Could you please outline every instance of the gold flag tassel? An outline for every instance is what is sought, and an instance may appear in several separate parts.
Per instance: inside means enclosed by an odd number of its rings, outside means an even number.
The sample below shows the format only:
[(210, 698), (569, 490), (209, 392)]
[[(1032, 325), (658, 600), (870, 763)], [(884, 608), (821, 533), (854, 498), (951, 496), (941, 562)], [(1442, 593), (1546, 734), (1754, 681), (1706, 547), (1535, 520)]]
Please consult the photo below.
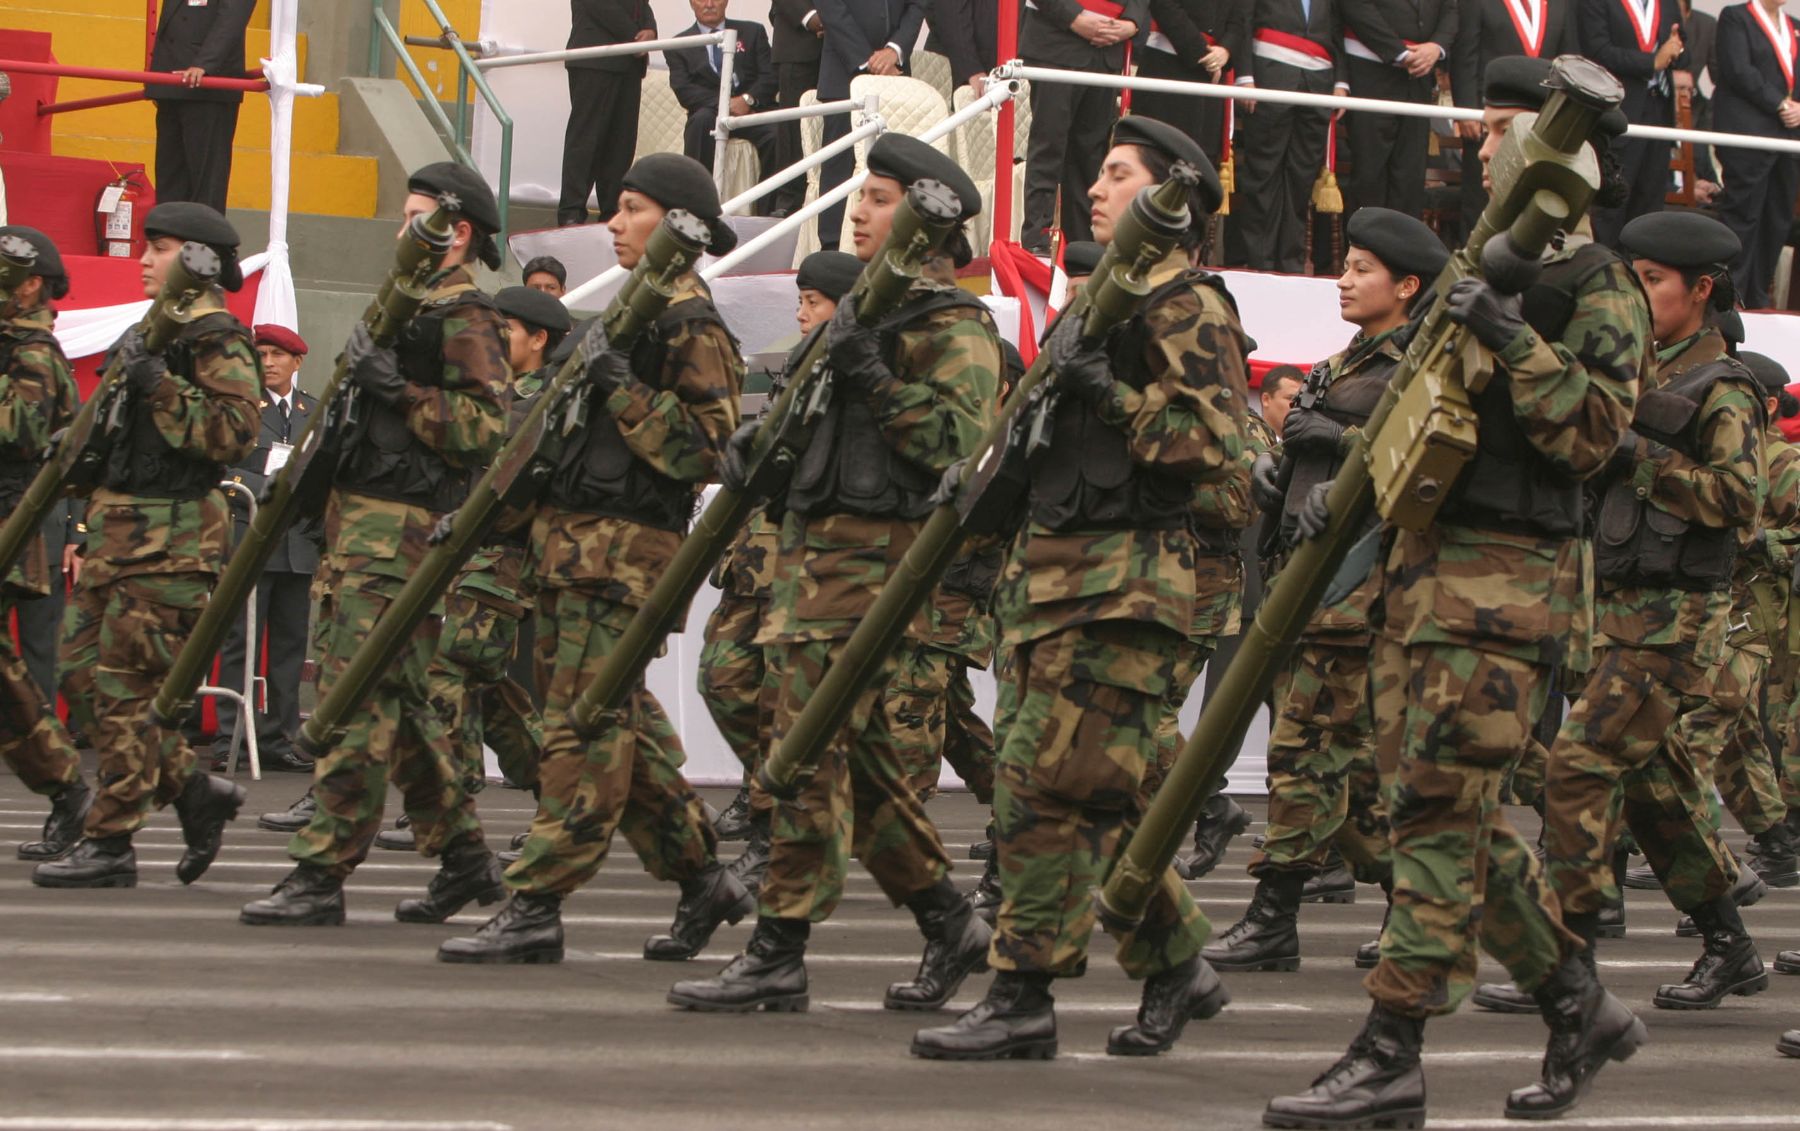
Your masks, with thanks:
[(1335, 171), (1337, 122), (1335, 116), (1329, 124), (1325, 162), (1315, 182), (1312, 193), (1312, 202), (1317, 213), (1340, 214), (1344, 211), (1344, 202)]

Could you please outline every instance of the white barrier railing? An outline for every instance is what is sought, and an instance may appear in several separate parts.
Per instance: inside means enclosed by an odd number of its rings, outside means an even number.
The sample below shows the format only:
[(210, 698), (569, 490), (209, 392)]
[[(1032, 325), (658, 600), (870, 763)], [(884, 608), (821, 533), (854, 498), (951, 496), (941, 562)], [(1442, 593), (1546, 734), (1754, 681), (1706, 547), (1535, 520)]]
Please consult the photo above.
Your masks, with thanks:
[(521, 52), (517, 48), (499, 47), (493, 49), (495, 53), (476, 59), (473, 65), (484, 71), (500, 68), (624, 56), (700, 46), (722, 45), (728, 35), (735, 41), (735, 32), (727, 31), (623, 43), (535, 52)]
[[(260, 759), (254, 709), (256, 685), (265, 681), (256, 674), (258, 657), (261, 652), (257, 620), (257, 586), (253, 586), (245, 600), (244, 621), (244, 655), (241, 687), (235, 690), (205, 683), (196, 690), (196, 699), (203, 696), (232, 699), (237, 705), (236, 723), (228, 742), (227, 774), (234, 773), (241, 734), (249, 758), (253, 780), (261, 781)], [(227, 479), (219, 485), (225, 492), (243, 495), (247, 508), (247, 523), (254, 524), (257, 506), (256, 493), (243, 483)]]

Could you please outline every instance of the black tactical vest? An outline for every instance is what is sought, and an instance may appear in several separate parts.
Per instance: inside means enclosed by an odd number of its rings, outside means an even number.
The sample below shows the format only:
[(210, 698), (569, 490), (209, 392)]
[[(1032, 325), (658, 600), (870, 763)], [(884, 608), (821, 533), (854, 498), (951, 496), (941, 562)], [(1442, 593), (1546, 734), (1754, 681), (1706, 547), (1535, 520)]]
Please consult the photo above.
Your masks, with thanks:
[[(110, 489), (139, 497), (196, 500), (217, 489), (228, 467), (225, 463), (180, 452), (171, 446), (156, 428), (148, 400), (135, 392), (127, 395), (124, 424), (108, 456), (102, 484)], [(249, 331), (228, 311), (215, 311), (203, 315), (185, 325), (161, 353), (169, 373), (191, 378), (195, 371), (195, 343), (201, 336), (224, 333), (238, 336), (253, 353)]]
[(965, 595), (973, 600), (977, 608), (985, 608), (997, 583), (1004, 564), (1005, 548), (1002, 544), (985, 545), (973, 550), (965, 548), (946, 570), (940, 582), (941, 591)]
[[(35, 465), (39, 453), (26, 453), (16, 449), (0, 452), (0, 508), (10, 511), (23, 495), (35, 473)], [(7, 331), (0, 334), (0, 374), (10, 373), (17, 350), (32, 345), (43, 345), (59, 351), (57, 339), (47, 330), (40, 328), (22, 332)], [(61, 391), (54, 389), (48, 391), (54, 399)]]
[[(786, 509), (806, 518), (842, 514), (873, 518), (920, 519), (932, 510), (930, 499), (942, 476), (893, 451), (866, 399), (861, 394), (840, 388), (835, 390), (795, 469), (786, 497)], [(942, 310), (986, 311), (978, 299), (958, 289), (930, 292), (911, 299), (876, 325), (890, 369), (903, 381), (912, 379), (901, 374), (897, 362), (900, 332), (910, 323)]]
[[(1383, 395), (1397, 363), (1386, 358), (1378, 358), (1365, 364), (1356, 372), (1333, 380), (1309, 410), (1319, 412), (1345, 427), (1364, 426)], [(1291, 463), (1280, 519), (1283, 546), (1297, 542), (1297, 516), (1311, 487), (1334, 478), (1342, 463), (1342, 457), (1335, 452), (1310, 447), (1302, 451), (1289, 452), (1287, 458)], [(1384, 338), (1361, 344), (1361, 348), (1371, 350), (1390, 339)], [(1355, 352), (1345, 359), (1341, 368), (1349, 368), (1360, 360)]]
[[(1697, 526), (1658, 507), (1646, 494), (1641, 496), (1629, 475), (1612, 482), (1602, 492), (1594, 541), (1596, 577), (1607, 582), (1691, 591), (1715, 591), (1729, 588), (1737, 554), (1739, 530)], [(1702, 460), (1701, 409), (1714, 386), (1725, 380), (1746, 384), (1757, 409), (1756, 429), (1763, 429), (1761, 395), (1748, 369), (1734, 359), (1722, 358), (1682, 372), (1669, 383), (1640, 396), (1632, 428), (1641, 435), (1664, 444), (1692, 460)]]

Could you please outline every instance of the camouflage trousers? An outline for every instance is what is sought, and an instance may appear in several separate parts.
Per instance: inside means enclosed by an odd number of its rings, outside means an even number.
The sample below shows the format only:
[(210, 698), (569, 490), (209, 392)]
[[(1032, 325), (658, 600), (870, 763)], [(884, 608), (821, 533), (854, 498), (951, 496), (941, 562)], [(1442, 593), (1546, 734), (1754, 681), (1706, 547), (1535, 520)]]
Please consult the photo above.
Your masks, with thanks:
[(686, 755), (676, 731), (654, 694), (641, 685), (633, 691), (616, 724), (590, 740), (577, 733), (567, 719), (568, 710), (598, 672), (633, 616), (633, 609), (582, 589), (541, 589), (535, 633), (540, 684), (546, 690), (545, 733), (538, 808), (519, 859), (506, 872), (508, 886), (523, 893), (567, 895), (588, 882), (604, 863), (615, 831), (622, 831), (650, 874), (660, 880), (679, 882), (694, 877), (715, 859), (716, 840), (699, 798), (680, 770)]
[(1800, 660), (1790, 658), (1783, 666), (1782, 677), (1769, 685), (1765, 716), (1770, 745), (1775, 757), (1783, 800), (1790, 810), (1800, 809)]
[[(311, 822), (293, 836), (288, 849), (295, 862), (320, 868), (337, 877), (346, 877), (362, 862), (381, 827), (389, 777), (401, 794), (419, 852), (433, 858), (453, 843), (483, 843), (481, 827), (458, 760), (438, 712), (432, 706), (428, 672), (439, 645), (442, 625), (436, 616), (425, 618), (358, 710), (350, 716), (343, 739), (316, 761), (312, 788), (318, 808)], [(319, 695), (327, 695), (405, 583), (400, 578), (344, 571), (314, 586), (321, 597), (314, 642)]]
[[(1180, 652), (1192, 643), (1169, 630), (1141, 623), (1108, 621), (1069, 627), (1018, 647), (1012, 659), (1015, 705), (1003, 734), (996, 777), (995, 808), (998, 869), (1003, 896), (990, 954), (994, 968), (1077, 976), (1085, 970), (1088, 943), (1095, 921), (1091, 898), (1123, 852), (1148, 800), (1143, 784), (1155, 760)], [(1171, 867), (1151, 896), (1143, 922), (1134, 931), (1114, 933), (1118, 960), (1128, 975), (1139, 979), (1167, 970), (1199, 954), (1211, 927)]]
[(1255, 876), (1281, 871), (1315, 871), (1323, 864), (1332, 845), (1337, 846), (1360, 880), (1371, 883), (1391, 883), (1386, 806), (1374, 755), (1369, 686), (1370, 648), (1359, 640), (1349, 644), (1303, 639), (1292, 665), (1275, 686), (1276, 721), (1268, 746), (1269, 815), (1265, 843), (1253, 856), (1248, 871)]
[(1563, 907), (1571, 913), (1594, 913), (1620, 897), (1611, 862), (1621, 813), (1676, 905), (1686, 910), (1697, 892), (1707, 901), (1727, 891), (1736, 871), (1709, 817), (1705, 795), (1712, 790), (1710, 763), (1698, 765), (1686, 720), (1703, 709), (1712, 690), (1712, 674), (1669, 650), (1616, 646), (1597, 650), (1594, 668), (1548, 755), (1545, 809), (1547, 868)]
[(129, 836), (143, 825), (152, 806), (161, 808), (175, 801), (194, 772), (196, 758), (178, 728), (166, 730), (151, 723), (151, 705), (167, 672), (201, 615), (215, 579), (208, 573), (132, 575), (95, 586), (78, 582), (65, 608), (59, 665), (69, 686), (64, 690), (71, 702), (84, 705), (79, 720), (98, 751), (97, 796), (86, 820), (85, 835), (91, 838)]
[(29, 791), (44, 795), (51, 795), (80, 779), (80, 758), (67, 732), (49, 704), (45, 703), (40, 687), (32, 678), (10, 632), (12, 598), (0, 596), (0, 756)]
[(543, 741), (543, 723), (528, 691), (511, 676), (509, 668), (517, 649), (520, 621), (511, 611), (482, 601), (466, 592), (452, 592), (444, 598), (445, 613), (438, 651), (431, 661), (428, 678), (432, 703), (440, 715), (462, 773), (466, 790), (477, 792), (486, 784), (483, 746), (492, 746), (504, 777), (513, 784), (535, 790)]
[[(767, 667), (762, 646), (753, 642), (766, 614), (768, 601), (723, 591), (705, 626), (703, 646), (699, 658), (698, 691), (721, 737), (743, 765), (745, 783), (753, 783), (768, 750), (768, 718)], [(753, 789), (753, 808), (762, 813), (772, 808), (772, 800), (759, 789)]]
[[(1723, 663), (1715, 674), (1714, 692), (1706, 707), (1683, 719), (1682, 725), (1689, 733), (1688, 742), (1697, 759), (1709, 759), (1715, 750), (1712, 777), (1726, 808), (1749, 835), (1758, 836), (1786, 819), (1788, 808), (1765, 726), (1770, 658), (1741, 648), (1728, 646)], [(1714, 827), (1719, 826), (1721, 818), (1716, 800), (1709, 792), (1707, 800)]]
[(1156, 793), (1185, 743), (1185, 737), (1180, 730), (1180, 717), (1183, 707), (1217, 646), (1216, 638), (1195, 639), (1190, 637), (1179, 646), (1155, 733), (1156, 746), (1154, 759), (1147, 768), (1142, 790), (1146, 803)]
[(1374, 1000), (1405, 1016), (1423, 1018), (1453, 1012), (1473, 987), (1479, 963), (1477, 943), (1505, 967), (1520, 987), (1533, 989), (1581, 944), (1562, 925), (1557, 900), (1527, 843), (1507, 821), (1500, 799), (1501, 786), (1522, 752), (1551, 687), (1549, 668), (1500, 654), (1441, 644), (1406, 645), (1386, 636), (1376, 637), (1371, 670), (1378, 766), (1392, 786), (1388, 794), (1393, 872), (1391, 911), (1381, 939), (1381, 960), (1364, 982)]
[[(887, 659), (879, 676), (854, 704), (846, 724), (825, 748), (795, 800), (778, 802), (773, 813), (770, 867), (759, 897), (759, 913), (766, 917), (825, 921), (842, 899), (850, 857), (855, 855), (895, 906), (938, 883), (951, 867), (936, 830), (910, 784), (925, 750), (935, 759), (941, 749), (947, 654), (908, 640)], [(776, 690), (771, 718), (771, 747), (780, 745), (846, 642), (835, 640), (769, 646), (767, 653)]]
[[(948, 763), (982, 807), (992, 807), (996, 760), (996, 740), (994, 731), (978, 713), (967, 661), (958, 655), (949, 659), (949, 674), (946, 698), (946, 726), (943, 748), (943, 761)], [(934, 776), (930, 783), (934, 788), (937, 780)]]

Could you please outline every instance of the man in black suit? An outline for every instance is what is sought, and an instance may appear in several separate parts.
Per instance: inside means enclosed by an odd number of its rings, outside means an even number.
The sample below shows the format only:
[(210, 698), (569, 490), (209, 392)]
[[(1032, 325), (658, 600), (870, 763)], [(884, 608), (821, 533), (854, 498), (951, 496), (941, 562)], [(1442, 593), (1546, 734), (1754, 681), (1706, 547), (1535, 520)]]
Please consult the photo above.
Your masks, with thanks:
[[(1453, 100), (1457, 107), (1479, 110), (1483, 107), (1483, 80), (1488, 64), (1498, 57), (1520, 55), (1549, 59), (1577, 50), (1572, 22), (1574, 0), (1460, 0), (1457, 28), (1451, 52), (1450, 69)], [(1489, 198), (1482, 184), (1480, 156), (1483, 129), (1480, 121), (1457, 122), (1456, 131), (1462, 142), (1461, 203), (1466, 230), (1472, 229)]]
[(953, 86), (970, 85), (978, 96), (983, 92), (986, 76), (998, 63), (999, 0), (926, 0), (928, 33), (925, 46), (927, 50), (944, 56), (950, 60)]
[[(1691, 127), (1697, 130), (1713, 130), (1710, 99), (1701, 86), (1701, 77), (1709, 77), (1714, 59), (1717, 22), (1715, 16), (1692, 9), (1691, 0), (1681, 0), (1681, 25), (1685, 46), (1685, 62), (1671, 71), (1677, 100), (1684, 89), (1690, 93)], [(1719, 175), (1713, 163), (1710, 146), (1696, 145), (1692, 147), (1695, 168), (1695, 196), (1697, 205), (1708, 206), (1714, 204), (1719, 187)]]
[[(261, 665), (266, 640), (266, 711), (255, 711), (260, 765), (266, 771), (311, 772), (313, 762), (293, 749), (293, 738), (300, 726), (298, 695), (309, 636), (310, 586), (318, 564), (317, 531), (306, 523), (285, 531), (256, 587), (257, 644), (255, 664)], [(266, 482), (285, 464), (289, 451), (302, 434), (317, 402), (298, 388), (297, 372), (308, 347), (295, 331), (263, 323), (252, 330), (263, 376), (262, 421), (257, 447), (229, 472), (232, 479), (260, 494)], [(222, 648), (218, 686), (241, 690), (247, 650), (243, 618), (238, 619)], [(214, 769), (222, 771), (237, 718), (237, 703), (224, 697), (216, 699), (219, 726)], [(236, 490), (229, 493), (237, 521), (234, 535), (242, 537), (248, 512)]]
[[(1782, 1), (1752, 0), (1725, 8), (1718, 17), (1714, 76), (1713, 124), (1720, 131), (1800, 141), (1800, 101), (1796, 100), (1796, 74), (1800, 74), (1800, 25), (1782, 13)], [(1719, 199), (1719, 217), (1738, 236), (1743, 249), (1731, 266), (1732, 280), (1746, 309), (1770, 306), (1770, 288), (1778, 256), (1792, 228), (1796, 190), (1800, 187), (1800, 162), (1790, 155), (1733, 147), (1720, 147), (1718, 154), (1723, 173), (1723, 189)], [(1788, 52), (1789, 67), (1782, 67), (1777, 42)]]
[[(595, 194), (601, 223), (615, 213), (623, 174), (635, 156), (642, 84), (648, 63), (645, 54), (566, 61), (571, 111), (566, 128), (557, 222), (560, 227), (588, 222), (587, 202), (590, 191)], [(572, 23), (567, 48), (588, 47), (654, 39), (657, 31), (649, 0), (571, 0)]]
[[(909, 74), (910, 57), (925, 18), (924, 0), (817, 0), (816, 11), (825, 29), (816, 97), (825, 102), (850, 98), (850, 80), (862, 73), (893, 76)], [(821, 169), (821, 192), (828, 191), (846, 181), (854, 169), (854, 156), (847, 152), (825, 163)], [(843, 204), (839, 203), (821, 213), (818, 228), (820, 243), (827, 250), (836, 250), (842, 224)], [(830, 144), (850, 132), (850, 115), (834, 114), (822, 120), (822, 144)]]
[(165, 0), (160, 14), (149, 70), (180, 74), (182, 86), (154, 85), (145, 88), (145, 96), (156, 105), (156, 189), (159, 202), (188, 201), (206, 204), (221, 213), (225, 212), (232, 157), (232, 141), (243, 96), (241, 91), (199, 89), (201, 78), (244, 78), (244, 34), (256, 0)]
[[(696, 35), (729, 29), (738, 33), (731, 80), (730, 112), (734, 117), (775, 108), (777, 81), (766, 30), (757, 22), (726, 19), (727, 0), (688, 0), (697, 22), (679, 34)], [(684, 153), (711, 171), (714, 166), (718, 99), (722, 54), (721, 44), (664, 51), (671, 88), (688, 116), (684, 136)], [(777, 131), (773, 125), (754, 125), (732, 130), (730, 136), (750, 142), (758, 150), (760, 179), (778, 169)]]
[[(1149, 0), (1150, 28), (1136, 57), (1139, 76), (1209, 83), (1229, 82), (1236, 70), (1250, 67), (1248, 5), (1238, 0)], [(1216, 167), (1222, 162), (1226, 101), (1142, 90), (1132, 93), (1131, 112), (1174, 124), (1196, 140)]]
[[(801, 96), (818, 85), (824, 30), (823, 23), (811, 0), (771, 0), (772, 58), (777, 78), (777, 108), (797, 108)], [(794, 121), (776, 124), (778, 165), (785, 168), (799, 161), (804, 156), (800, 122)], [(803, 205), (807, 179), (801, 175), (781, 186), (773, 195), (773, 215), (784, 216)]]
[[(1436, 69), (1447, 57), (1455, 38), (1458, 16), (1455, 0), (1343, 0), (1344, 51), (1351, 92), (1357, 96), (1423, 104), (1436, 102)], [(1428, 119), (1373, 113), (1351, 113), (1346, 120), (1353, 163), (1350, 187), (1350, 209), (1375, 205), (1422, 217), (1425, 203), (1425, 171), (1431, 125)]]
[[(1603, 65), (1622, 81), (1626, 93), (1621, 108), (1631, 124), (1662, 126), (1673, 125), (1673, 79), (1669, 68), (1685, 63), (1684, 42), (1678, 5), (1657, 0), (1578, 0), (1575, 17), (1580, 53)], [(1596, 241), (1615, 247), (1622, 225), (1634, 217), (1663, 209), (1671, 181), (1668, 167), (1671, 142), (1620, 137), (1612, 141), (1611, 152), (1620, 165), (1631, 194), (1621, 208), (1596, 208), (1590, 213)]]

